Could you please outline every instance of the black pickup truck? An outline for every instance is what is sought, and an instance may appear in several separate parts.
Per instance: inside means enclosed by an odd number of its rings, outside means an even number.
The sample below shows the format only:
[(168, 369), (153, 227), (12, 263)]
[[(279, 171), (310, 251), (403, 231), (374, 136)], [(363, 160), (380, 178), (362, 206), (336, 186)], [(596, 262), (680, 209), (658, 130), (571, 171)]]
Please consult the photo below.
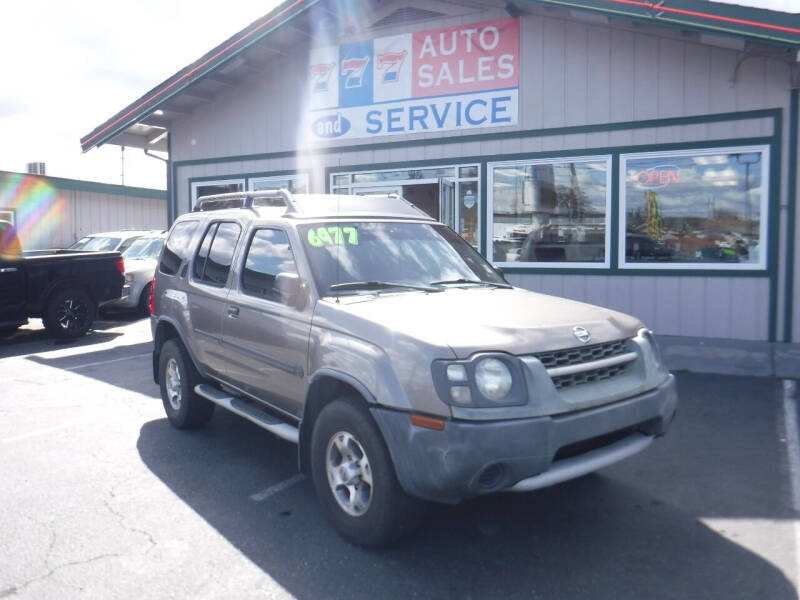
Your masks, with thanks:
[(6, 221), (0, 221), (0, 335), (9, 334), (25, 323), (29, 317), (40, 317), (49, 333), (58, 338), (76, 338), (86, 334), (93, 322), (100, 304), (120, 297), (124, 279), (124, 264), (119, 252), (85, 252), (65, 250), (51, 250), (23, 252), (17, 235), (12, 224)]

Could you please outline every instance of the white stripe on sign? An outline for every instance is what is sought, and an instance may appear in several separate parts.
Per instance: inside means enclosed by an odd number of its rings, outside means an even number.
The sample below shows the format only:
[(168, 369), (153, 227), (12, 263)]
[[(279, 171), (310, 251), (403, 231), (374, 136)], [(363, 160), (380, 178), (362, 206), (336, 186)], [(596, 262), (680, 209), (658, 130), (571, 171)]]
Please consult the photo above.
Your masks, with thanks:
[(86, 368), (108, 364), (114, 363), (122, 361), (145, 357), (146, 356), (150, 356), (153, 354), (148, 352), (140, 354), (102, 361), (69, 367), (64, 368), (63, 370), (71, 371)]
[(302, 474), (298, 474), (292, 477), (265, 489), (250, 496), (251, 500), (258, 502), (264, 501), (268, 498), (285, 490), (304, 480), (306, 476)]

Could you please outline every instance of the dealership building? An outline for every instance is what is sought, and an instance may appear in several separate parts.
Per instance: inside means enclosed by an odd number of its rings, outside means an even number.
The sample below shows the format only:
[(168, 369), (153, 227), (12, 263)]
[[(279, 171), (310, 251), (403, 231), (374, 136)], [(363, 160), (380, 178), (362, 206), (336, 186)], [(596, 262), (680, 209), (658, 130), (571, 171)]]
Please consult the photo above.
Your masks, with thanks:
[(281, 187), (297, 192), (370, 193), (396, 192), (458, 232), (519, 286), (602, 305), (636, 315), (661, 334), (744, 348), (771, 342), (800, 342), (800, 260), (796, 260), (798, 239), (797, 191), (800, 16), (701, 0), (522, 0), (374, 1), (289, 0), (192, 63), (98, 126), (81, 140), (84, 151), (107, 143), (169, 152), (168, 218), (190, 211), (200, 195)]

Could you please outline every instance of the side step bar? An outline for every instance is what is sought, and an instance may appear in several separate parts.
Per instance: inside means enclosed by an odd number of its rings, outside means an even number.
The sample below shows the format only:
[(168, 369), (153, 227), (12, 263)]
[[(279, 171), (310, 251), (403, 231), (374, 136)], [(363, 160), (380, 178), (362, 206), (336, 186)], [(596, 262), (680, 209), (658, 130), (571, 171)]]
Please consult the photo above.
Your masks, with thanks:
[(244, 418), (283, 439), (297, 444), (299, 440), (299, 431), (297, 427), (293, 426), (239, 398), (230, 395), (209, 384), (198, 384), (194, 390), (197, 394), (219, 406)]

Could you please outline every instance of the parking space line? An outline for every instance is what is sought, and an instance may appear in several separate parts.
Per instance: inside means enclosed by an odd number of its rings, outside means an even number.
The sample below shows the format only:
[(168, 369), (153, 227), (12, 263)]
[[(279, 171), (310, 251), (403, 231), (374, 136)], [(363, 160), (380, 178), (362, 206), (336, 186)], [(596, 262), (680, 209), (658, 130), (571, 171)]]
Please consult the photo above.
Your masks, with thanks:
[(82, 421), (78, 421), (60, 425), (58, 426), (42, 429), (8, 438), (2, 440), (2, 444), (8, 444), (34, 437), (45, 435), (66, 429), (76, 426), (85, 424), (91, 421), (87, 420)]
[(788, 460), (792, 506), (795, 511), (800, 512), (800, 435), (798, 431), (798, 418), (796, 394), (797, 390), (797, 383), (793, 380), (783, 380), (784, 431)]
[(304, 480), (306, 476), (302, 474), (298, 474), (294, 476), (267, 488), (250, 496), (250, 499), (257, 502), (263, 501), (270, 497), (287, 489)]
[(71, 371), (86, 368), (119, 362), (132, 359), (141, 358), (147, 356), (151, 356), (151, 352), (139, 354), (102, 361), (69, 367), (64, 368), (63, 370)]

